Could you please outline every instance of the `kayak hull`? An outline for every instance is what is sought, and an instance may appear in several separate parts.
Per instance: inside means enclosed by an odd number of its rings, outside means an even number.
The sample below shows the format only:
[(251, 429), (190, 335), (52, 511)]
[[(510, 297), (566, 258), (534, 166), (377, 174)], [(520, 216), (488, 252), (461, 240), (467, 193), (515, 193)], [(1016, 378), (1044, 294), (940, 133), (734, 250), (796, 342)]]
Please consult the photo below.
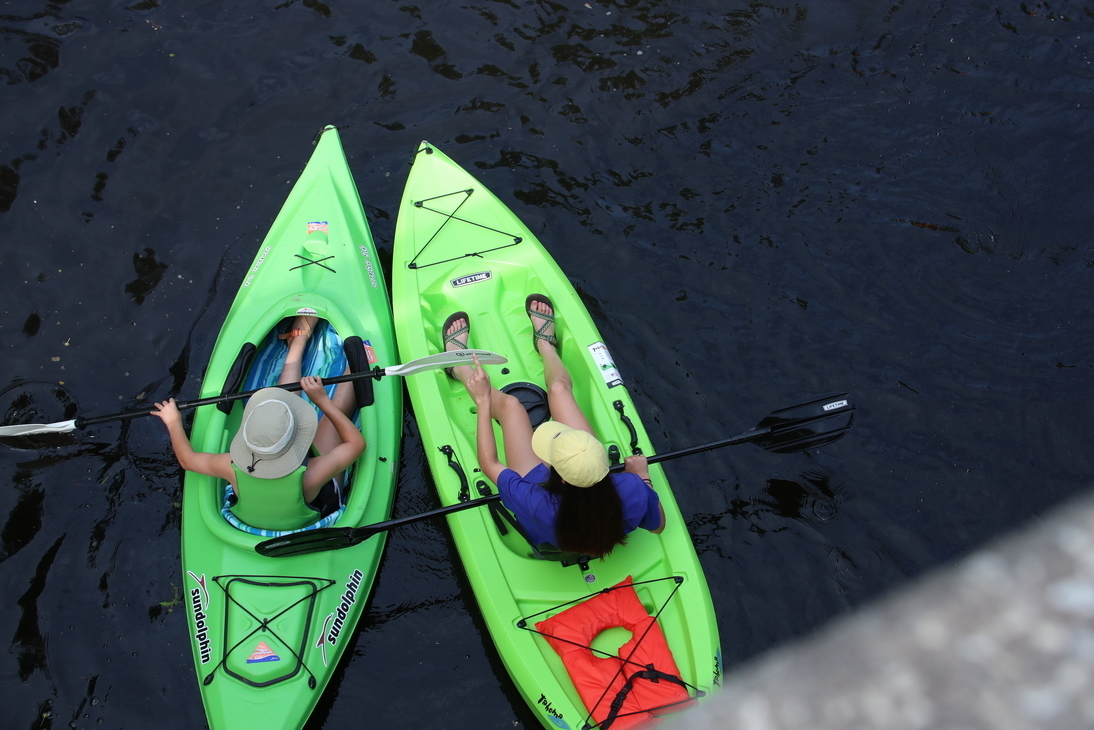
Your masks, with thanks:
[[(484, 186), (430, 144), (422, 142), (414, 161), (399, 212), (392, 265), (393, 302), (400, 357), (415, 358), (442, 351), (442, 324), (452, 312), (466, 311), (470, 321), (469, 347), (495, 351), (510, 359), (504, 366), (486, 366), (494, 386), (527, 394), (543, 384), (542, 361), (535, 349), (524, 300), (529, 293), (545, 294), (555, 303), (561, 356), (573, 378), (575, 395), (601, 440), (623, 458), (637, 450), (650, 455), (654, 451), (609, 351), (570, 281), (527, 227)], [(720, 652), (716, 620), (704, 574), (663, 470), (655, 463), (649, 470), (667, 517), (667, 526), (659, 536), (639, 529), (605, 559), (570, 566), (535, 558), (527, 542), (488, 508), (462, 511), (447, 518), (467, 576), (500, 658), (526, 702), (547, 728), (580, 728), (589, 715), (555, 651), (529, 627), (564, 607), (633, 576), (641, 602), (657, 616), (683, 677), (697, 695), (708, 695), (720, 680)], [(474, 404), (459, 382), (437, 372), (406, 383), (441, 504), (448, 505), (494, 492), (495, 488), (477, 471)], [(501, 430), (494, 426), (501, 452)]]
[[(222, 515), (225, 482), (187, 471), (184, 478), (182, 517), (182, 556), (189, 631), (198, 682), (210, 727), (214, 730), (250, 727), (297, 729), (304, 725), (352, 637), (377, 571), (386, 537), (383, 533), (351, 549), (275, 559), (259, 555), (253, 547), (268, 537), (233, 528)], [(250, 266), (215, 344), (202, 385), (201, 397), (219, 396), (243, 349), (258, 346), (277, 325), (298, 314), (312, 314), (329, 323), (341, 338), (360, 337), (381, 367), (397, 363), (389, 297), (377, 253), (336, 129), (328, 126)], [(402, 427), (402, 388), (396, 377), (373, 382), (373, 404), (359, 409), (358, 418), (368, 446), (353, 468), (346, 509), (333, 525), (353, 527), (388, 519), (394, 494)], [(207, 405), (196, 410), (190, 440), (197, 451), (226, 452), (240, 421), (244, 400), (225, 410)]]

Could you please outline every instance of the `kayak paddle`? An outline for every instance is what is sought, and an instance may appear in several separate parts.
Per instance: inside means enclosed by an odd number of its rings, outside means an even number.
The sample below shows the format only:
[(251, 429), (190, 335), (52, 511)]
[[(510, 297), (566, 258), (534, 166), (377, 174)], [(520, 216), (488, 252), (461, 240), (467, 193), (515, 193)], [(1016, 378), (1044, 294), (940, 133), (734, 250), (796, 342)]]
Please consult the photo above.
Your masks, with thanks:
[[(806, 403), (775, 411), (760, 422), (754, 429), (729, 438), (701, 445), (649, 456), (648, 463), (656, 463), (732, 445), (752, 442), (773, 453), (790, 453), (822, 447), (843, 437), (853, 424), (855, 406), (850, 396), (846, 393), (820, 397)], [(384, 531), (434, 517), (446, 515), (498, 501), (501, 495), (493, 495), (447, 506), (419, 514), (358, 527), (324, 528), (302, 531), (264, 541), (255, 546), (256, 552), (269, 557), (285, 557), (354, 546)], [(625, 464), (616, 464), (609, 471), (618, 472), (625, 468)]]
[[(481, 364), (502, 364), (508, 361), (505, 357), (490, 351), (467, 349), (443, 352), (413, 360), (407, 363), (383, 368), (376, 367), (371, 370), (322, 379), (326, 385), (370, 378), (378, 380), (386, 376), (408, 376), (422, 371), (466, 364), (477, 354)], [(144, 409), (90, 418), (79, 417), (73, 420), (48, 424), (23, 424), (0, 426), (0, 437), (23, 436), (48, 433), (64, 433), (115, 420), (123, 420), (150, 415), (150, 410)], [(257, 390), (225, 394), (176, 404), (180, 411), (207, 405), (213, 405), (251, 397)], [(277, 386), (291, 392), (301, 390), (299, 382)]]

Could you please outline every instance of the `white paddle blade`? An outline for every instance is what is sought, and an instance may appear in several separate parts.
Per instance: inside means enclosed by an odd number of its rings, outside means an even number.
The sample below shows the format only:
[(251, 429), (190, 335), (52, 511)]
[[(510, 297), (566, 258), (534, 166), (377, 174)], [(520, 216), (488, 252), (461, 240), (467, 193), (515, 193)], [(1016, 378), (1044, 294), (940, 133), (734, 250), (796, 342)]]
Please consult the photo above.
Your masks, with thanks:
[(404, 364), (384, 368), (384, 375), (392, 375), (407, 376), (418, 372), (440, 368), (471, 364), (475, 355), (481, 364), (503, 364), (508, 362), (507, 358), (491, 351), (470, 349), (443, 352), (416, 359)]
[(5, 426), (0, 426), (0, 437), (23, 436), (50, 433), (66, 433), (76, 430), (76, 420), (70, 420), (70, 421), (47, 424), (20, 424)]

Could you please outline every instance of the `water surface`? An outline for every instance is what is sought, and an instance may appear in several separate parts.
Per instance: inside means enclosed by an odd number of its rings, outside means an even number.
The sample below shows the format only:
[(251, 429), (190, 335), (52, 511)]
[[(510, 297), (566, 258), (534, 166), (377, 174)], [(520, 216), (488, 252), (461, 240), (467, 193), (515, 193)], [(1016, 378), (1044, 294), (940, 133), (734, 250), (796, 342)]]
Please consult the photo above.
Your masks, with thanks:
[[(382, 254), (388, 254), (410, 154), (426, 138), (476, 174), (528, 223), (572, 278), (607, 340), (658, 448), (664, 452), (742, 432), (774, 410), (828, 391), (852, 392), (860, 409), (851, 435), (818, 453), (776, 456), (747, 445), (666, 464), (715, 597), (727, 669), (802, 636), (1037, 517), (1091, 483), (1093, 335), (1089, 320), (1094, 102), (1094, 10), (1085, 3), (828, 2), (799, 4), (684, 2), (281, 2), (112, 4), (32, 0), (0, 7), (0, 229), (3, 243), (0, 402), (6, 422), (49, 421), (116, 412), (169, 396), (193, 398), (224, 314), (258, 245), (326, 123), (338, 125)], [(11, 634), (0, 682), (13, 728), (194, 728), (204, 726), (179, 593), (180, 474), (158, 421), (97, 426), (87, 433), (0, 445), (0, 622)], [(536, 727), (490, 644), (443, 524), (417, 524), (392, 534), (382, 570), (354, 645), (308, 727)], [(437, 506), (412, 416), (408, 414), (396, 516)]]

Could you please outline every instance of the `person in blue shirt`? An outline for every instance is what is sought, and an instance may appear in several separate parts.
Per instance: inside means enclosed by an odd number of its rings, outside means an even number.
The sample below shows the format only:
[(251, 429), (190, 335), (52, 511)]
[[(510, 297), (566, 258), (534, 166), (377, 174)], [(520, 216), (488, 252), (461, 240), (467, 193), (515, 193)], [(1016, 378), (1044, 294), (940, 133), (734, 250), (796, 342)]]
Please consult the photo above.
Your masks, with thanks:
[[(552, 419), (534, 430), (521, 401), (494, 388), (476, 357), (472, 365), (455, 366), (449, 374), (464, 383), (477, 408), (477, 457), (482, 472), (498, 486), (503, 502), (515, 515), (533, 545), (594, 557), (604, 557), (617, 545), (624, 544), (627, 534), (640, 527), (659, 534), (665, 527), (665, 514), (650, 481), (647, 458), (639, 455), (626, 458), (624, 473), (610, 474), (607, 453), (575, 399), (571, 377), (559, 355), (553, 305), (545, 295), (529, 295), (526, 306), (531, 321), (535, 346), (544, 361), (545, 382)], [(465, 312), (450, 315), (443, 328), (446, 350), (466, 349), (471, 325)], [(500, 461), (491, 420), (500, 422), (508, 465)]]

